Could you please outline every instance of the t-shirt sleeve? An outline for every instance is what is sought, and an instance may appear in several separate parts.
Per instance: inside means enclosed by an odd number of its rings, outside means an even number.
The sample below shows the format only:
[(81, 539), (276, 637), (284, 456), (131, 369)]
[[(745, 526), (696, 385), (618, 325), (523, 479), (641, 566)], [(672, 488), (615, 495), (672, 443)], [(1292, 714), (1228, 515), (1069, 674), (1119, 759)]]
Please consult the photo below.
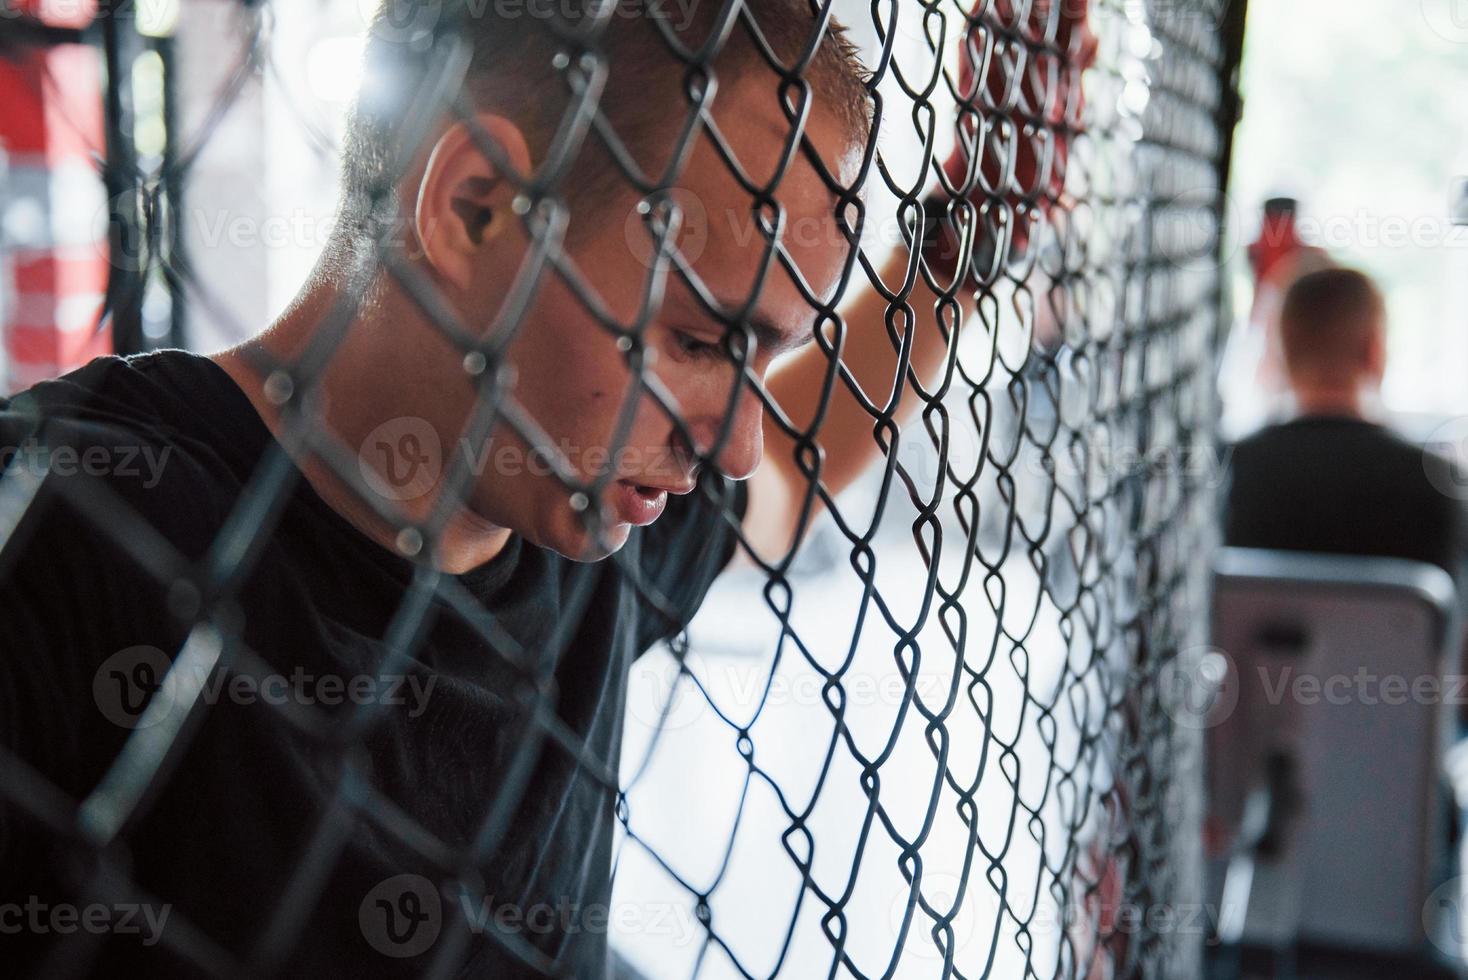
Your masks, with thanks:
[(644, 529), (637, 564), (641, 580), (638, 586), (640, 614), (638, 632), (639, 653), (661, 640), (667, 640), (682, 630), (697, 612), (712, 583), (734, 555), (739, 541), (736, 530), (744, 518), (748, 503), (747, 484), (706, 472), (693, 492), (680, 497), (670, 497), (666, 511), (658, 521)]
[[(6, 626), (0, 648), (0, 752), (17, 781), (37, 779), (47, 793), (75, 801), (91, 790), (118, 752), (129, 731), (108, 717), (106, 677), (99, 674), (109, 657), (129, 658), (128, 649), (169, 651), (176, 634), (169, 633), (160, 590), (147, 588), (148, 573), (62, 491), (65, 482), (104, 484), (105, 479), (67, 470), (64, 457), (48, 472), (26, 442), (36, 430), (29, 415), (0, 402), (0, 546), (0, 619)], [(52, 826), (23, 815), (25, 808), (0, 797), (0, 902), (18, 893), (54, 859)], [(115, 447), (123, 443), (96, 440), (102, 432), (53, 424), (43, 431), (46, 446)], [(106, 487), (114, 492), (120, 481), (112, 480)]]
[[(112, 710), (108, 662), (127, 676), (134, 667), (164, 665), (187, 635), (187, 626), (169, 612), (167, 573), (183, 573), (203, 552), (218, 514), (212, 500), (201, 494), (196, 463), (155, 432), (126, 426), (86, 407), (53, 409), (30, 395), (0, 401), (0, 621), (6, 625), (0, 648), (0, 752), (75, 799), (90, 791), (114, 758), (129, 730)], [(20, 828), (16, 808), (0, 805), (0, 866), (15, 858)], [(52, 382), (51, 389), (67, 394), (66, 386)]]

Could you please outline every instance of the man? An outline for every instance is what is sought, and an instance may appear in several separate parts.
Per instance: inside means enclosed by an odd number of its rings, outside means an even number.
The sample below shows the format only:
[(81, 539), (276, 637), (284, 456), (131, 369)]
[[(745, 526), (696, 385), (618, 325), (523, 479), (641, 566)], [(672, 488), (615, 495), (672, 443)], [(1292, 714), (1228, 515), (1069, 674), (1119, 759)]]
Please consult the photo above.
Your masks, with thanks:
[[(599, 44), (607, 70), (566, 56), (567, 41), (534, 18), (501, 16), (498, 4), (467, 20), (469, 117), (444, 114), (398, 174), (403, 127), (422, 122), (405, 79), (456, 54), (379, 17), (346, 153), (341, 228), (297, 302), (259, 337), (208, 359), (176, 352), (101, 361), (14, 398), (0, 419), (12, 456), (7, 513), (21, 515), (2, 555), (0, 604), (10, 635), (0, 666), (0, 762), (12, 787), (0, 800), (0, 901), (140, 903), (161, 913), (154, 941), (110, 930), (103, 952), (107, 972), (161, 975), (236, 964), (242, 973), (416, 975), (431, 967), (474, 976), (604, 975), (618, 740), (628, 664), (651, 644), (680, 631), (735, 548), (734, 522), (753, 552), (777, 561), (799, 541), (814, 477), (834, 496), (882, 454), (871, 410), (843, 383), (823, 398), (832, 358), (810, 340), (819, 328), (867, 399), (886, 401), (897, 362), (886, 333), (888, 300), (874, 290), (852, 303), (838, 330), (830, 307), (854, 259), (835, 217), (872, 134), (864, 74), (834, 23), (806, 64), (805, 140), (784, 159), (790, 124), (762, 48), (795, 65), (817, 26), (804, 0), (751, 2), (761, 42), (737, 19), (706, 75), (670, 57), (664, 29), (692, 52), (723, 28), (716, 5), (695, 6), (684, 22), (614, 14)], [(686, 210), (708, 215), (670, 232), (689, 275), (648, 276), (655, 263), (624, 165), (648, 175), (678, 174)], [(945, 359), (963, 301), (918, 281), (906, 295), (912, 378), (930, 378)], [(531, 223), (549, 220), (535, 193), (553, 180), (568, 199), (562, 256), (551, 265)], [(1065, 155), (1027, 150), (1012, 185), (1044, 208)], [(768, 186), (792, 232), (774, 257), (752, 222), (753, 189)], [(1073, 78), (1095, 47), (1071, 3), (1058, 37)], [(28, 955), (61, 955), (54, 929), (1, 934)], [(713, 100), (680, 161), (689, 90)], [(597, 121), (576, 110), (580, 91), (603, 85)], [(574, 158), (564, 155), (566, 125), (587, 132)], [(881, 274), (888, 285), (905, 280), (901, 254)], [(121, 456), (158, 463), (139, 476), (121, 466)], [(929, 236), (935, 267), (947, 241)]]
[(1282, 353), (1299, 417), (1268, 428), (1236, 445), (1231, 457), (1232, 483), (1228, 494), (1225, 539), (1228, 545), (1362, 555), (1393, 556), (1433, 563), (1456, 575), (1461, 554), (1461, 520), (1456, 502), (1431, 484), (1422, 448), (1409, 444), (1369, 419), (1369, 405), (1380, 386), (1386, 366), (1386, 318), (1383, 297), (1368, 277), (1352, 269), (1330, 268), (1303, 275), (1287, 291), (1280, 314)]

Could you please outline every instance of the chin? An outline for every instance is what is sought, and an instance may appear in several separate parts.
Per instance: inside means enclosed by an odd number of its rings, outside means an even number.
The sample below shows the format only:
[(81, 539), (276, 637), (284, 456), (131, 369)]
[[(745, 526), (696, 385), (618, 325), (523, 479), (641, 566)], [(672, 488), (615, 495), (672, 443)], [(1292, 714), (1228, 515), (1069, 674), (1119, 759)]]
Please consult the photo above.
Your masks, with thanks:
[(603, 560), (622, 548), (628, 539), (631, 526), (624, 524), (610, 525), (598, 537), (586, 529), (574, 512), (568, 512), (569, 519), (559, 533), (552, 538), (556, 543), (549, 546), (554, 550), (565, 557), (575, 561), (588, 563)]

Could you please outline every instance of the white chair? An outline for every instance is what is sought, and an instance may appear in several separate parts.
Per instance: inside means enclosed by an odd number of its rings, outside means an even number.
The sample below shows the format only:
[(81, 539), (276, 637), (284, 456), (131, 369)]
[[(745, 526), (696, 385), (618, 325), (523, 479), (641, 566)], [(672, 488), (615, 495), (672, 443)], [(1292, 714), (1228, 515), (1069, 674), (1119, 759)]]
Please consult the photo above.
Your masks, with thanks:
[(1224, 942), (1286, 950), (1307, 943), (1398, 956), (1421, 954), (1440, 931), (1458, 928), (1433, 918), (1459, 908), (1429, 909), (1429, 897), (1450, 870), (1442, 760), (1455, 729), (1457, 662), (1456, 592), (1451, 578), (1437, 567), (1413, 561), (1225, 548), (1214, 566), (1213, 646), (1226, 655), (1232, 668), (1209, 733), (1210, 811), (1236, 842), (1215, 897), (1221, 899), (1219, 937)]

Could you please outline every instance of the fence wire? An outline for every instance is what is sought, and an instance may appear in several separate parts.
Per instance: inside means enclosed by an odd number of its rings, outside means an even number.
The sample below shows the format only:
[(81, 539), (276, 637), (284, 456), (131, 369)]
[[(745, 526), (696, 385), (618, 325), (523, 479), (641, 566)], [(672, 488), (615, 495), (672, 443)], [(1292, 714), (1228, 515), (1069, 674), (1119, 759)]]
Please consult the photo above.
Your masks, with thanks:
[[(341, 277), (300, 344), (248, 357), (273, 434), (222, 498), (213, 491), (242, 450), (149, 420), (119, 423), (115, 380), (36, 387), (5, 404), (0, 566), (9, 634), (0, 668), (0, 936), (28, 975), (329, 975), (725, 977), (1197, 977), (1208, 921), (1201, 903), (1199, 742), (1176, 696), (1200, 649), (1214, 484), (1214, 364), (1223, 316), (1218, 245), (1233, 60), (1222, 33), (1230, 0), (1043, 0), (514, 4), (394, 1), (372, 21), (360, 127), (377, 141), (347, 166), (363, 193), (341, 216), (368, 244), (340, 256)], [(150, 284), (164, 283), (178, 307), (230, 321), (228, 291), (192, 266), (177, 233), (195, 165), (251, 80), (278, 72), (268, 1), (231, 7), (236, 62), (196, 130), (175, 135), (161, 158), (97, 147), (114, 223), (107, 317), (137, 323)], [(430, 254), (398, 189), (415, 185), (448, 120), (488, 164), (488, 189), (525, 243), (519, 267), (451, 278)], [(389, 292), (425, 326), (415, 336), (460, 374), (417, 379), (423, 399), (455, 386), (472, 392), (461, 417), (377, 416), (373, 433), (334, 430), (333, 376), (364, 369), (356, 341)], [(534, 492), (558, 530), (518, 525), (510, 548), (469, 572), (446, 564), (506, 445), (542, 474)], [(645, 506), (564, 430), (594, 416), (601, 459), (625, 459), (653, 418), (681, 475), (704, 474), (650, 526), (629, 531), (622, 511)], [(350, 489), (353, 525), (391, 529), (378, 543), (305, 529), (322, 481)], [(98, 444), (117, 452), (175, 447), (155, 482), (80, 464)], [(497, 79), (480, 33), (489, 21), (543, 38), (504, 59), (547, 58)], [(44, 45), (92, 37), (53, 37), (12, 13), (0, 22), (0, 53), (23, 65)], [(523, 363), (551, 309), (582, 324), (546, 370)], [(833, 81), (845, 44), (861, 59), (860, 106)], [(536, 118), (528, 152), (487, 119), (517, 112)], [(577, 389), (593, 356), (617, 362), (599, 399)], [(240, 410), (190, 390), (178, 389), (200, 417)], [(770, 365), (769, 348), (797, 327), (814, 337)], [(610, 240), (639, 282), (598, 267)], [(334, 611), (395, 594), (364, 623)], [(335, 157), (336, 137), (301, 114), (315, 144)], [(574, 563), (554, 554), (569, 539), (601, 559)], [(102, 5), (114, 33), (133, 30), (122, 5)], [(402, 347), (394, 368), (412, 377), (420, 351)], [(660, 346), (673, 320), (706, 326)], [(647, 36), (613, 58), (614, 32)], [(763, 429), (766, 458), (756, 466), (749, 427)]]

